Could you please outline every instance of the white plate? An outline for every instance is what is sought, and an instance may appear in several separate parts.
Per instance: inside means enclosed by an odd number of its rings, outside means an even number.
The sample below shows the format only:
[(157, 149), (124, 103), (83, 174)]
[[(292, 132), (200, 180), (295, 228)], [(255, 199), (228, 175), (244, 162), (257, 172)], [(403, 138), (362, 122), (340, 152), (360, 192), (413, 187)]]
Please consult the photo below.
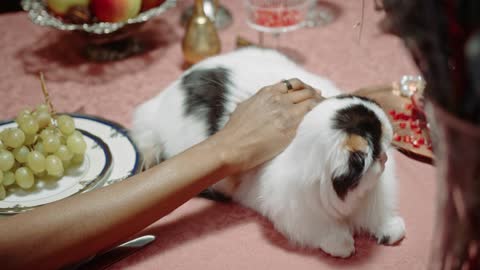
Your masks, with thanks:
[[(62, 199), (77, 193), (84, 192), (123, 180), (137, 173), (141, 170), (142, 160), (138, 150), (129, 136), (127, 130), (120, 125), (101, 118), (80, 114), (70, 114), (74, 119), (76, 128), (84, 133), (87, 144), (87, 150), (85, 160), (81, 167), (69, 171), (67, 176), (55, 181), (51, 180), (44, 180), (38, 181), (32, 190), (24, 191), (19, 188), (9, 189), (7, 192), (7, 196), (4, 200), (0, 200), (0, 214), (15, 214), (48, 203)], [(0, 123), (0, 131), (6, 128), (16, 126), (14, 122), (8, 122)]]
[(141, 171), (143, 159), (132, 139), (128, 134), (128, 130), (119, 124), (113, 122), (99, 117), (92, 116), (81, 114), (70, 114), (74, 119), (76, 127), (90, 132), (99, 138), (107, 144), (112, 154), (113, 169), (106, 181), (101, 185), (105, 186), (125, 179)]

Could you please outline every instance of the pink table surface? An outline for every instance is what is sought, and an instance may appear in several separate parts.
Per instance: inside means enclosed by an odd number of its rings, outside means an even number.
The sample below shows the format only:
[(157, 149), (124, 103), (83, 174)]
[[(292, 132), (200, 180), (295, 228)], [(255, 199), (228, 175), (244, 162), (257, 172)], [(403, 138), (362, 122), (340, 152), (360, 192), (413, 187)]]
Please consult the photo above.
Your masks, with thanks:
[[(158, 238), (153, 244), (113, 265), (112, 269), (303, 269), (424, 269), (427, 264), (430, 250), (434, 217), (435, 185), (434, 168), (407, 158), (401, 154), (396, 153), (399, 188), (400, 211), (406, 222), (407, 238), (396, 247), (377, 246), (373, 240), (359, 236), (356, 241), (357, 251), (352, 258), (345, 260), (331, 258), (320, 251), (304, 250), (291, 247), (283, 237), (274, 230), (268, 221), (253, 212), (233, 204), (221, 204), (197, 198), (193, 199), (163, 219), (156, 222), (141, 233), (154, 233)], [(184, 29), (178, 25), (180, 11), (192, 1), (180, 1), (177, 7), (151, 22), (143, 29), (142, 36), (149, 39), (149, 50), (142, 55), (118, 62), (106, 64), (90, 63), (78, 56), (79, 44), (73, 37), (55, 30), (33, 25), (24, 13), (0, 14), (0, 119), (10, 118), (21, 108), (41, 103), (42, 99), (37, 73), (44, 71), (53, 102), (58, 111), (72, 112), (79, 110), (130, 126), (132, 112), (136, 105), (154, 95), (182, 73), (182, 57), (180, 44)], [(366, 1), (367, 5), (362, 39), (358, 42), (358, 28), (353, 27), (361, 19), (361, 1), (337, 1), (330, 2), (339, 7), (340, 15), (334, 23), (323, 28), (305, 29), (285, 35), (281, 40), (281, 44), (300, 53), (302, 64), (309, 70), (330, 78), (347, 92), (361, 87), (393, 82), (405, 74), (417, 74), (417, 70), (398, 39), (381, 33), (376, 26), (381, 16), (374, 11), (371, 1)], [(221, 1), (234, 13), (234, 24), (227, 29), (220, 32), (224, 53), (233, 50), (236, 36), (241, 35), (252, 40), (256, 40), (257, 34), (246, 26), (242, 0), (228, 1)]]

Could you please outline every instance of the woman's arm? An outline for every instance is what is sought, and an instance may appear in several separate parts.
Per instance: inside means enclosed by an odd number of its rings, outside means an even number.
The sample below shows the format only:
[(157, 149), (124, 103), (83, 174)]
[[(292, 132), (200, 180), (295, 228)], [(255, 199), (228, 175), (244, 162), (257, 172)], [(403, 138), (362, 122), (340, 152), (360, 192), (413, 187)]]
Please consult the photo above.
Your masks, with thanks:
[(209, 186), (228, 175), (251, 168), (270, 159), (284, 149), (294, 136), (296, 128), (306, 112), (312, 108), (319, 96), (298, 80), (291, 80), (296, 91), (287, 93), (283, 84), (266, 87), (255, 96), (238, 106), (224, 129), (203, 142), (172, 158), (150, 169), (127, 180), (104, 188), (81, 194), (43, 206), (28, 212), (0, 220), (0, 264), (8, 269), (27, 269), (32, 267), (57, 268), (87, 257), (116, 244), (164, 216)]

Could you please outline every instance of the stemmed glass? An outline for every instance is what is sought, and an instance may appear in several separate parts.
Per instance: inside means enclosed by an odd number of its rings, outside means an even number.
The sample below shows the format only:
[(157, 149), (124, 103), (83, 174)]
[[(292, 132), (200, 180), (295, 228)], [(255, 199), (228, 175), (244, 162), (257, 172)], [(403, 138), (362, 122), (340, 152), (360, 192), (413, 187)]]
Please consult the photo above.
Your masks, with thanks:
[(245, 0), (246, 11), (247, 17), (246, 21), (247, 25), (259, 32), (259, 38), (258, 43), (261, 47), (265, 46), (264, 37), (264, 33), (271, 33), (276, 38), (275, 47), (278, 48), (278, 39), (280, 34), (292, 31), (300, 28), (304, 26), (306, 17), (311, 0)]

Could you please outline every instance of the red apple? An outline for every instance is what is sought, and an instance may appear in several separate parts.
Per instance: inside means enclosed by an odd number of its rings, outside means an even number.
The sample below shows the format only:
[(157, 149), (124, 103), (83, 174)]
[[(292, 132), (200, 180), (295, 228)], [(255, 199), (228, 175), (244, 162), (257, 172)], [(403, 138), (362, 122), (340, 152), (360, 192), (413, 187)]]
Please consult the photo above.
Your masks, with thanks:
[(82, 7), (86, 7), (90, 4), (90, 0), (47, 0), (47, 5), (50, 10), (55, 14), (60, 16), (64, 16), (68, 11), (70, 8), (78, 6)]
[(162, 4), (166, 0), (143, 0), (142, 3), (142, 9), (140, 10), (144, 11), (158, 6)]
[(140, 12), (142, 1), (140, 0), (92, 0), (91, 5), (93, 13), (99, 21), (108, 22), (119, 22), (127, 20), (136, 16)]

